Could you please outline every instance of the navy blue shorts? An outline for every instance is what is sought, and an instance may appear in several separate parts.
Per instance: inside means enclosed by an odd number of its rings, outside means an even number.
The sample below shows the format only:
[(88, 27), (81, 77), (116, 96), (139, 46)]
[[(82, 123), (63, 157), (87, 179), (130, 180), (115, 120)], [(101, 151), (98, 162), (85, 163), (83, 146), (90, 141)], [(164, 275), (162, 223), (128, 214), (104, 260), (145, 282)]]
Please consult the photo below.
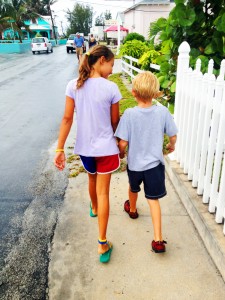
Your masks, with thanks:
[(136, 193), (140, 191), (141, 190), (140, 186), (143, 181), (145, 196), (148, 199), (158, 199), (163, 197), (167, 194), (165, 184), (165, 167), (164, 165), (160, 163), (159, 165), (151, 169), (143, 171), (132, 171), (127, 168), (128, 175), (130, 187), (131, 192)]

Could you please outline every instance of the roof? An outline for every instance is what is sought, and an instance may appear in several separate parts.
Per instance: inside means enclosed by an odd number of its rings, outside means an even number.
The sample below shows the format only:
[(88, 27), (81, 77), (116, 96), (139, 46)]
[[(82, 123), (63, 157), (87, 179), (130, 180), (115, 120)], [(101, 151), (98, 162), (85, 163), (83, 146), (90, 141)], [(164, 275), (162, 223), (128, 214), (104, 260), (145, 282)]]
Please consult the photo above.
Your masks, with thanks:
[(134, 5), (125, 10), (124, 13), (125, 13), (131, 10), (135, 9), (141, 5), (171, 5), (169, 4), (175, 1), (167, 0), (143, 0), (141, 1), (140, 1)]

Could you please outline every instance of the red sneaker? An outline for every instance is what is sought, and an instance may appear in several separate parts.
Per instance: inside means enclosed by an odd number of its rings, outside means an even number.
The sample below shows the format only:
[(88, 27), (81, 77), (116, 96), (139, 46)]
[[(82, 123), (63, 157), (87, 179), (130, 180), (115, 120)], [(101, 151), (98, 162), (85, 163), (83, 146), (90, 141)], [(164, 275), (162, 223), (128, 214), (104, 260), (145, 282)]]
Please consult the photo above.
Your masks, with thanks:
[(130, 218), (134, 219), (138, 218), (139, 215), (136, 209), (136, 212), (130, 212), (130, 201), (128, 200), (126, 200), (124, 204), (124, 208), (125, 212), (127, 212), (129, 214)]
[(152, 244), (152, 250), (157, 253), (161, 253), (166, 251), (165, 243), (166, 245), (167, 243), (167, 242), (163, 240), (164, 241), (154, 241), (153, 239)]

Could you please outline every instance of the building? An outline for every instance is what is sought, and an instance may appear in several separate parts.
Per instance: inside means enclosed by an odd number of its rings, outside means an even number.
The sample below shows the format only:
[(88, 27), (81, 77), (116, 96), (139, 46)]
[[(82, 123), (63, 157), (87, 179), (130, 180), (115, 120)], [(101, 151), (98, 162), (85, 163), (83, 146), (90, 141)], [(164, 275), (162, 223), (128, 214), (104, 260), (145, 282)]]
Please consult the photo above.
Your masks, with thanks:
[(93, 34), (97, 40), (103, 40), (105, 37), (104, 30), (110, 26), (115, 25), (117, 25), (117, 20), (115, 19), (111, 19), (107, 20), (104, 20), (104, 26), (94, 26), (90, 28), (90, 34)]
[(123, 25), (127, 28), (128, 28), (130, 33), (132, 32), (136, 32), (148, 38), (149, 28), (150, 28), (150, 24), (155, 21), (161, 17), (167, 18), (170, 12), (173, 8), (175, 6), (174, 1), (168, 0), (143, 0), (134, 5), (127, 9), (123, 12)]
[[(24, 23), (28, 26), (29, 26), (30, 31), (28, 31), (23, 27), (22, 26), (22, 30), (24, 38), (25, 39), (29, 40), (36, 36), (36, 34), (40, 34), (41, 36), (46, 37), (49, 39), (55, 39), (54, 34), (52, 26), (51, 17), (49, 16), (41, 16), (41, 18), (36, 19), (35, 22), (32, 22), (32, 20), (29, 20)], [(4, 31), (4, 38), (9, 38), (10, 36), (12, 40), (14, 35), (12, 28), (13, 27), (10, 27)], [(55, 33), (57, 39), (58, 37), (58, 30), (57, 26), (54, 26), (54, 29)], [(17, 36), (16, 31), (15, 34)]]

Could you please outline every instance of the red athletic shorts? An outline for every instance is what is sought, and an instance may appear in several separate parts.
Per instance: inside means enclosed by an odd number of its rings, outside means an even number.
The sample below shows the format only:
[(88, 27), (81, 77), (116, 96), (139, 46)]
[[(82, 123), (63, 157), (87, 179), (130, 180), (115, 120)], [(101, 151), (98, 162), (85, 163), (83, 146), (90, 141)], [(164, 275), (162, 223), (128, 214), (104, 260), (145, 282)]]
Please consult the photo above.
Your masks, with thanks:
[(86, 171), (91, 174), (99, 173), (100, 174), (104, 174), (111, 173), (118, 169), (120, 166), (120, 162), (119, 155), (117, 154), (114, 155), (98, 157), (90, 157), (82, 156), (80, 155), (81, 160)]

